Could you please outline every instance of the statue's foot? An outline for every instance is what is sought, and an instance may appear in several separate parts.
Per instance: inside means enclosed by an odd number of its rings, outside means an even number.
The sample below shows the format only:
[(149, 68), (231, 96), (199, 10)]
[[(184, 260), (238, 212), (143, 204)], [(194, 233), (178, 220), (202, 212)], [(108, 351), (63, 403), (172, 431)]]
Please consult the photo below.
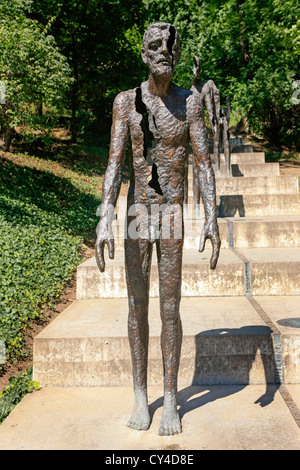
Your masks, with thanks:
[(164, 435), (171, 435), (178, 434), (182, 432), (182, 428), (180, 419), (176, 407), (172, 406), (173, 407), (164, 406), (161, 420), (159, 430), (159, 435), (163, 436)]
[(127, 426), (137, 430), (147, 430), (150, 426), (150, 421), (151, 421), (148, 407), (147, 405), (143, 405), (139, 406), (138, 405), (134, 407), (132, 414), (127, 424)]

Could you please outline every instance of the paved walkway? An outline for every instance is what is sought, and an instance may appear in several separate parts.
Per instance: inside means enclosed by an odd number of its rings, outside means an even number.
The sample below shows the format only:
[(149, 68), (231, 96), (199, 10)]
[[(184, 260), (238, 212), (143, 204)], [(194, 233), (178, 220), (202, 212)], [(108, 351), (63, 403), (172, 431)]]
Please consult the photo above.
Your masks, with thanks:
[(179, 390), (178, 401), (183, 428), (183, 432), (179, 435), (162, 437), (158, 435), (159, 424), (162, 408), (162, 387), (150, 387), (149, 392), (150, 411), (153, 416), (151, 427), (148, 431), (135, 431), (126, 426), (133, 403), (133, 393), (131, 387), (73, 387), (44, 388), (27, 395), (13, 411), (0, 427), (0, 449), (13, 450), (128, 450), (161, 450), (175, 452), (181, 450), (300, 450), (300, 385), (287, 385), (280, 391), (274, 386), (257, 385), (239, 386), (229, 385), (225, 386), (192, 386)]

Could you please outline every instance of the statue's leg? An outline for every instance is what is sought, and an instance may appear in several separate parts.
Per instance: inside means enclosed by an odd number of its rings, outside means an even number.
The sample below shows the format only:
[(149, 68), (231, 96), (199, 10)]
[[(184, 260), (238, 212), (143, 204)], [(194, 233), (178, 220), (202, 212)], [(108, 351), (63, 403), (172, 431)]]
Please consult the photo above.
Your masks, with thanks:
[(227, 177), (230, 177), (231, 175), (231, 171), (230, 152), (230, 148), (229, 133), (228, 126), (226, 120), (224, 120), (223, 140), (224, 144), (224, 154), (226, 166), (226, 173)]
[(160, 305), (162, 325), (161, 340), (164, 374), (164, 402), (162, 416), (159, 431), (159, 435), (169, 435), (176, 434), (181, 432), (181, 424), (177, 409), (176, 395), (177, 393), (177, 382), (182, 340), (182, 329), (179, 309), (180, 305), (181, 295), (182, 257), (183, 240), (167, 239), (161, 238), (157, 244), (157, 248), (160, 292)]
[(187, 205), (188, 203), (188, 185), (189, 187), (188, 182), (188, 165), (187, 163), (187, 167), (185, 175), (184, 186), (184, 204)]
[(188, 193), (189, 189), (188, 176), (188, 165), (187, 163), (185, 176), (184, 183), (184, 217), (187, 218), (188, 218), (189, 213), (188, 212)]
[(151, 265), (152, 249), (152, 245), (148, 240), (127, 238), (125, 241), (125, 262), (129, 309), (128, 324), (128, 333), (131, 353), (133, 373), (133, 382), (135, 397), (135, 401), (132, 414), (128, 422), (128, 426), (138, 430), (145, 430), (149, 428), (150, 424), (150, 416), (148, 407), (147, 388), (147, 371), (149, 331), (148, 320), (149, 286), (149, 278)]
[(220, 126), (218, 125), (214, 134), (214, 158), (216, 166), (216, 174), (219, 178), (221, 176), (220, 165)]
[(199, 219), (200, 217), (200, 194), (201, 196), (200, 185), (198, 176), (198, 172), (195, 165), (195, 159), (194, 155), (192, 156), (193, 160), (193, 166), (192, 164), (193, 170), (193, 194), (194, 214), (194, 219)]

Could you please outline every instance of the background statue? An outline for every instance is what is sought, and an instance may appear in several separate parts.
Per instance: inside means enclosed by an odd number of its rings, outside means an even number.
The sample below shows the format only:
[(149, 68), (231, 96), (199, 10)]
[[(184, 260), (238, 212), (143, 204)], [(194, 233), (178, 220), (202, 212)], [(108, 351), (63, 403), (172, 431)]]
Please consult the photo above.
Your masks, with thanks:
[[(205, 221), (200, 240), (199, 250), (203, 252), (207, 238), (212, 244), (211, 269), (215, 269), (219, 255), (220, 241), (217, 220), (216, 193), (214, 172), (211, 164), (202, 107), (191, 91), (176, 86), (172, 81), (173, 72), (180, 58), (180, 41), (178, 31), (170, 23), (156, 23), (146, 30), (143, 37), (142, 58), (149, 68), (149, 78), (137, 88), (120, 93), (114, 100), (109, 161), (104, 179), (100, 222), (97, 229), (96, 260), (101, 272), (105, 271), (104, 246), (108, 246), (109, 257), (114, 258), (114, 243), (111, 223), (112, 207), (115, 207), (120, 189), (122, 169), (128, 137), (131, 137), (133, 172), (128, 193), (127, 224), (125, 239), (125, 265), (129, 307), (128, 330), (132, 361), (135, 404), (128, 426), (145, 431), (150, 425), (147, 392), (147, 369), (149, 332), (148, 319), (149, 281), (153, 244), (156, 243), (159, 277), (160, 312), (162, 323), (161, 342), (164, 372), (164, 402), (159, 434), (169, 435), (181, 432), (181, 424), (177, 410), (177, 382), (182, 336), (180, 313), (183, 237), (183, 217), (184, 187), (190, 136), (205, 210)], [(147, 163), (147, 149), (154, 140), (156, 146), (151, 149), (152, 169)], [(137, 228), (132, 234), (132, 226)]]
[[(220, 175), (220, 128), (219, 124), (220, 108), (220, 95), (218, 89), (212, 80), (205, 83), (198, 78), (201, 71), (201, 66), (199, 57), (195, 56), (193, 58), (193, 81), (191, 91), (198, 96), (202, 104), (204, 104), (207, 110), (210, 123), (213, 134), (214, 148), (214, 158), (216, 165), (216, 172), (219, 177)], [(194, 162), (195, 157), (192, 153), (191, 157), (193, 166), (193, 194), (194, 214), (194, 218), (200, 218), (200, 212), (199, 208), (201, 194), (199, 180)], [(188, 179), (186, 179), (186, 196), (185, 203), (187, 203), (188, 187)]]
[(220, 114), (220, 93), (213, 80), (208, 80), (206, 83), (201, 81), (198, 77), (199, 77), (201, 70), (200, 58), (194, 55), (193, 62), (193, 76), (194, 76), (192, 85), (191, 90), (196, 93), (199, 93), (201, 101), (204, 102), (206, 108), (208, 113), (209, 120), (213, 134), (214, 148), (214, 158), (216, 166), (216, 173), (220, 176), (220, 128), (219, 124)]
[(226, 170), (226, 174), (229, 178), (231, 175), (231, 159), (230, 140), (229, 125), (230, 115), (231, 111), (230, 98), (228, 98), (227, 103), (227, 107), (222, 108), (221, 110), (219, 122), (220, 124), (220, 137), (221, 143), (223, 139), (223, 147), (225, 160)]
[[(229, 139), (230, 100), (228, 98), (227, 108), (220, 108), (220, 94), (218, 89), (213, 81), (209, 80), (205, 83), (198, 78), (201, 71), (200, 57), (194, 56), (193, 61), (193, 73), (194, 77), (191, 89), (194, 93), (198, 93), (200, 99), (204, 104), (207, 110), (210, 123), (213, 134), (214, 158), (216, 166), (216, 172), (217, 176), (221, 176), (220, 167), (220, 147), (223, 143), (226, 171), (226, 176), (231, 176), (230, 150)], [(200, 196), (199, 184), (197, 187), (197, 179), (194, 178), (193, 185), (194, 199), (195, 203), (199, 208)]]

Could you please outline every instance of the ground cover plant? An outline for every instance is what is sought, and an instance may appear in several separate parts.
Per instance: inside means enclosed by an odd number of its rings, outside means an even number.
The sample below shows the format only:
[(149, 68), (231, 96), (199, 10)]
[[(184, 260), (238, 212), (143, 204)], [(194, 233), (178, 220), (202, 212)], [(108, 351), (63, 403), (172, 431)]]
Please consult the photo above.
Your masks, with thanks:
[[(81, 163), (73, 161), (70, 167), (24, 154), (1, 154), (0, 165), (0, 296), (0, 342), (5, 344), (5, 364), (0, 365), (0, 374), (8, 364), (19, 361), (29, 354), (24, 336), (27, 327), (42, 317), (44, 309), (54, 304), (59, 298), (67, 282), (82, 259), (82, 245), (89, 235), (95, 231), (98, 218), (96, 214), (101, 200), (98, 191), (100, 177), (91, 164), (84, 166), (85, 153), (81, 150)], [(17, 383), (24, 381), (24, 386), (7, 386), (0, 398), (1, 417), (4, 419), (11, 404), (16, 404), (16, 395), (22, 398), (24, 390), (31, 389), (26, 383), (31, 381), (31, 371), (29, 368), (25, 375), (17, 379)], [(12, 394), (11, 403), (8, 397)]]
[(12, 410), (26, 394), (34, 390), (39, 388), (39, 383), (32, 380), (32, 368), (27, 368), (24, 372), (20, 373), (16, 376), (9, 378), (9, 385), (3, 389), (2, 393), (0, 393), (0, 423), (7, 417)]

